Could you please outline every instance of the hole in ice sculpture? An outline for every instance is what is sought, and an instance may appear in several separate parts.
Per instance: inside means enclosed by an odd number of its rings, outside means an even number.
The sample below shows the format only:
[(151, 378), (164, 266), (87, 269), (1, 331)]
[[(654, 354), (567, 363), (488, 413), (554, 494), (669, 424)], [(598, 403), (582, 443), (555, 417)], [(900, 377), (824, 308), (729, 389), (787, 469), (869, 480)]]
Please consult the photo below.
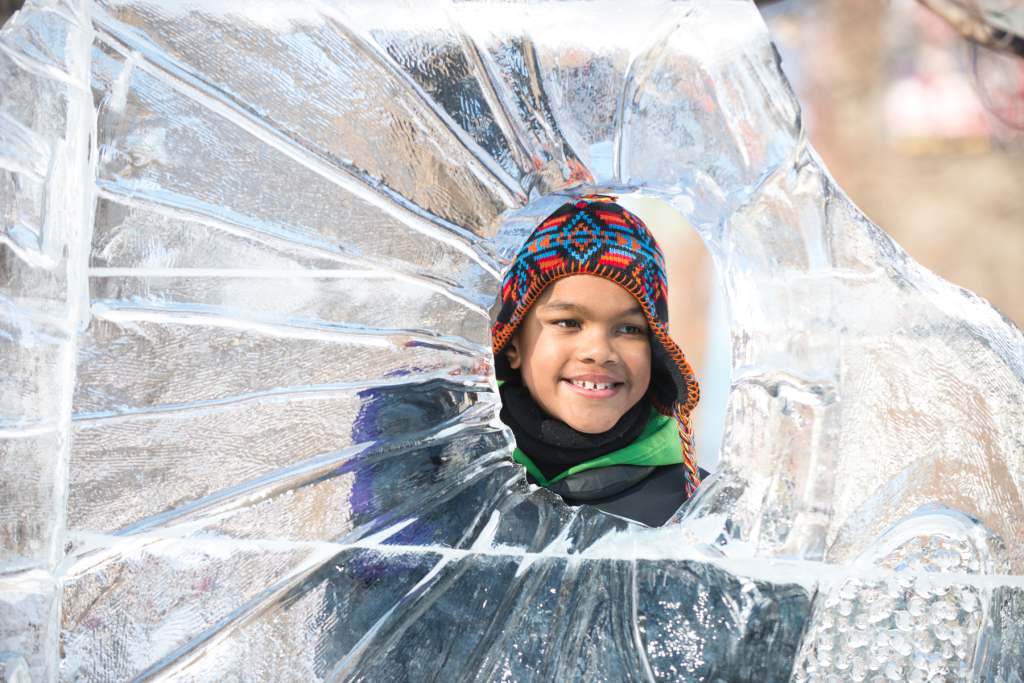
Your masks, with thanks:
[(695, 444), (699, 466), (710, 472), (718, 469), (730, 380), (731, 350), (728, 324), (720, 278), (710, 253), (700, 235), (678, 211), (663, 201), (636, 192), (620, 195), (620, 203), (643, 219), (654, 234), (665, 255), (668, 281), (670, 334), (687, 356), (697, 375), (701, 389), (701, 399), (694, 413)]
[[(512, 379), (502, 389), (503, 419), (517, 435), (518, 449), (514, 457), (525, 467), (532, 482), (544, 485), (571, 505), (590, 504), (600, 509), (658, 526), (666, 520), (651, 510), (643, 520), (625, 510), (633, 505), (618, 502), (651, 487), (651, 478), (669, 480), (666, 467), (615, 467), (616, 458), (605, 455), (615, 442), (615, 456), (621, 455), (624, 442), (632, 446), (643, 440), (636, 435), (648, 415), (636, 407), (635, 387), (629, 379), (629, 360), (621, 356), (600, 369), (626, 369), (621, 381), (602, 384), (599, 377), (575, 378), (555, 377), (570, 365), (580, 372), (592, 360), (573, 357), (577, 351), (565, 349), (561, 361), (553, 351), (574, 334), (566, 330), (607, 329), (609, 341), (621, 336), (618, 331), (632, 328), (616, 320), (600, 318), (602, 307), (610, 316), (620, 293), (627, 309), (633, 298), (629, 292), (629, 275), (623, 287), (578, 275), (558, 280), (538, 289), (544, 295), (530, 294), (529, 318), (504, 345), (497, 364), (499, 379)], [(724, 303), (711, 256), (699, 234), (679, 212), (664, 201), (631, 189), (609, 192), (621, 206), (644, 220), (665, 255), (665, 275), (668, 287), (667, 305), (670, 335), (692, 365), (701, 387), (701, 400), (691, 417), (695, 433), (695, 463), (707, 474), (717, 469), (729, 384), (730, 350)], [(589, 192), (579, 189), (543, 197), (507, 217), (494, 242), (507, 269), (535, 228), (570, 198)], [(531, 289), (527, 271), (520, 278), (513, 277), (496, 298), (491, 320), (509, 317), (511, 308), (502, 313), (503, 302), (514, 306), (516, 287), (521, 301)], [(519, 385), (523, 353), (547, 358), (543, 382), (534, 386)], [(556, 424), (575, 427), (566, 443), (535, 418), (548, 416), (559, 418)], [(579, 310), (555, 314), (545, 306), (550, 297), (582, 304)], [(528, 449), (558, 451), (562, 445), (567, 449), (558, 456), (542, 455), (536, 462), (527, 455)], [(679, 490), (677, 500), (666, 497), (659, 507), (679, 508), (686, 496)], [(570, 247), (568, 252), (547, 254), (547, 268), (563, 256), (571, 261)], [(646, 349), (642, 354), (657, 373), (658, 363)], [(590, 267), (598, 265), (592, 253), (580, 254)], [(533, 362), (530, 376), (537, 382), (539, 363)], [(592, 482), (572, 481), (586, 471)], [(597, 488), (583, 497), (575, 488)], [(637, 308), (638, 323), (645, 327), (644, 314)], [(603, 458), (601, 467), (587, 468), (597, 458)], [(655, 495), (654, 488), (639, 497), (646, 500)], [(527, 421), (528, 409), (533, 410), (534, 422)], [(649, 406), (649, 393), (639, 401)], [(538, 273), (539, 263), (528, 268)], [(679, 471), (680, 488), (685, 484)]]

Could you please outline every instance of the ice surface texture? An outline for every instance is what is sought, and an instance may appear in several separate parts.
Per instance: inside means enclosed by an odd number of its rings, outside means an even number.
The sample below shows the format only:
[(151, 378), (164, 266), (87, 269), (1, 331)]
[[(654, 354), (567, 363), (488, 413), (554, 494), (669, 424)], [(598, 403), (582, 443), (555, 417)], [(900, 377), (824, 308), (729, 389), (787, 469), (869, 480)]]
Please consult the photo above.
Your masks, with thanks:
[[(1020, 331), (980, 299), (917, 266), (837, 189), (802, 135), (799, 111), (759, 14), (745, 1), (428, 4), (55, 0), (29, 3), (0, 36), (0, 672), (44, 680), (652, 680), (1021, 680), (1023, 644), (1024, 345)], [(529, 227), (579, 187), (642, 191), (676, 206), (705, 238), (727, 292), (734, 364), (722, 468), (666, 529), (645, 529), (531, 488), (509, 458), (509, 435), (497, 420), (487, 320), (501, 269)]]

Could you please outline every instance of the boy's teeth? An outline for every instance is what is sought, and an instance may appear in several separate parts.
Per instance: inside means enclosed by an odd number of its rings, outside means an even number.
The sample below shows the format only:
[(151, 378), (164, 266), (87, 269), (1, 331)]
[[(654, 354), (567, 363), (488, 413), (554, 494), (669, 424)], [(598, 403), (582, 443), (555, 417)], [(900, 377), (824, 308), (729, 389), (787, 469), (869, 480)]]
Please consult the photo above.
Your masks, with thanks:
[(571, 380), (572, 383), (583, 388), (587, 389), (596, 390), (601, 390), (613, 388), (613, 384), (591, 383), (593, 382)]

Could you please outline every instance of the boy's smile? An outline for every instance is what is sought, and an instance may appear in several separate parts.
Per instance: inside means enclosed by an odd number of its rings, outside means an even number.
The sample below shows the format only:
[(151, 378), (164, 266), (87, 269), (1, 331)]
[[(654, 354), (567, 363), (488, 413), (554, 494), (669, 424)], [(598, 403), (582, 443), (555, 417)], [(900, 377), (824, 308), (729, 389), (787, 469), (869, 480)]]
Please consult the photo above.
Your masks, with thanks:
[(511, 367), (520, 371), (523, 382), (534, 399), (546, 413), (585, 433), (600, 433), (608, 430), (647, 393), (651, 374), (651, 347), (647, 321), (637, 301), (626, 289), (607, 279), (581, 273), (561, 279), (548, 286), (526, 316), (507, 347), (507, 356)]

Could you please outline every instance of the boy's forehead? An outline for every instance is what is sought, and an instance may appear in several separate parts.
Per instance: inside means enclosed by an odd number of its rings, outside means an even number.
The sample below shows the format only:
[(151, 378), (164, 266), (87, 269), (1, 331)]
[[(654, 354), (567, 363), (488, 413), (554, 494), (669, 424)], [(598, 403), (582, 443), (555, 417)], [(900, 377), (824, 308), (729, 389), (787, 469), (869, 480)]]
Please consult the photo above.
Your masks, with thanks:
[(541, 308), (551, 310), (578, 310), (582, 312), (612, 312), (622, 315), (635, 313), (643, 316), (643, 311), (636, 299), (623, 287), (607, 279), (591, 275), (575, 275), (555, 282), (548, 286), (538, 299), (534, 308)]

